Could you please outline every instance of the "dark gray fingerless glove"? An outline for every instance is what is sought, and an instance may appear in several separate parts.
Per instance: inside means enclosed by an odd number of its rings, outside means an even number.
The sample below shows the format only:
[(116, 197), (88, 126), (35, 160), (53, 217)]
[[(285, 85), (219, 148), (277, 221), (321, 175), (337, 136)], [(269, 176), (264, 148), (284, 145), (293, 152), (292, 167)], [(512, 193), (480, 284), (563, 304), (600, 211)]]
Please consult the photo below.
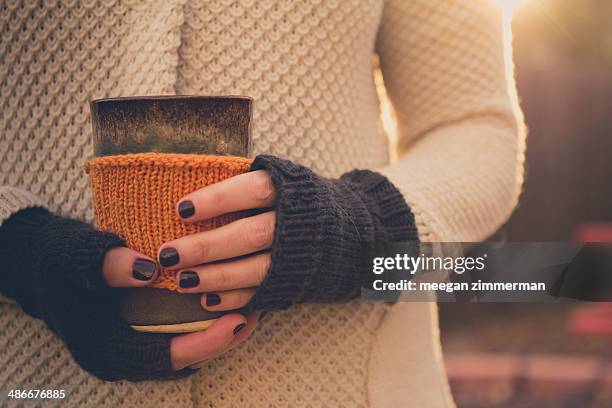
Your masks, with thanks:
[(257, 157), (251, 166), (251, 170), (266, 170), (270, 173), (277, 192), (277, 213), (275, 234), (272, 249), (272, 263), (266, 280), (258, 290), (250, 306), (257, 310), (284, 309), (293, 304), (307, 302), (332, 302), (345, 301), (358, 296), (360, 292), (360, 267), (364, 243), (380, 242), (419, 241), (413, 215), (401, 194), (383, 175), (367, 170), (356, 170), (345, 174), (339, 179), (329, 179), (321, 177), (304, 167), (272, 156), (262, 155)]
[[(105, 254), (109, 249), (125, 245), (116, 235), (99, 231), (83, 222), (56, 216), (41, 208), (30, 208), (12, 215), (0, 228), (0, 258), (3, 266), (0, 271), (0, 292), (15, 299), (28, 314), (42, 319), (64, 342), (76, 361), (81, 367), (102, 379), (111, 381), (123, 379), (134, 380), (166, 378), (174, 378), (178, 374), (171, 369), (170, 352), (170, 336), (140, 333), (133, 330), (120, 319), (116, 307), (116, 296), (119, 289), (108, 288), (103, 280), (101, 271)], [(190, 373), (186, 369), (180, 375)]]

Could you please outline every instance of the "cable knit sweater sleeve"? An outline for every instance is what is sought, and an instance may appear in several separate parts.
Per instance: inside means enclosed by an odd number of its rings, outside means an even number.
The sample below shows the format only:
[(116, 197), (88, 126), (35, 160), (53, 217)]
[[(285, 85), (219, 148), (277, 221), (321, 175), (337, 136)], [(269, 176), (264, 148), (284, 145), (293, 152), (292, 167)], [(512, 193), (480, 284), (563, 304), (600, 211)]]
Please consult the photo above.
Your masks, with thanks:
[(390, 0), (385, 3), (376, 45), (388, 94), (394, 108), (398, 124), (400, 160), (381, 170), (402, 192), (414, 214), (421, 241), (479, 241), (491, 234), (507, 219), (517, 202), (523, 177), (524, 133), (519, 109), (513, 105), (514, 85), (512, 79), (507, 80), (504, 56), (502, 16), (497, 2), (492, 0), (478, 0), (459, 2), (448, 0)]
[(27, 208), (38, 206), (43, 206), (43, 200), (39, 197), (25, 190), (10, 186), (0, 186), (0, 225), (14, 213)]

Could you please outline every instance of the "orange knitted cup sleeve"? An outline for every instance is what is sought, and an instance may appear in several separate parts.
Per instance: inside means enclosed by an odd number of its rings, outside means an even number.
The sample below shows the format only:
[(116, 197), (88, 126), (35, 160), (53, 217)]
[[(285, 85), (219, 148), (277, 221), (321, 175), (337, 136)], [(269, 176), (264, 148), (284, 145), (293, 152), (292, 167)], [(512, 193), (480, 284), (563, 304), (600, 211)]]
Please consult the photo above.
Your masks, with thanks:
[[(130, 248), (157, 259), (158, 249), (163, 243), (187, 235), (221, 226), (242, 217), (240, 213), (227, 214), (208, 220), (191, 224), (182, 223), (175, 210), (178, 200), (185, 195), (203, 187), (248, 171), (253, 160), (239, 157), (167, 153), (140, 153), (95, 158), (86, 163), (85, 170), (89, 174), (93, 197), (94, 211), (97, 227), (101, 230), (111, 232), (120, 236)], [(177, 289), (175, 272), (163, 269), (152, 286), (172, 290)]]

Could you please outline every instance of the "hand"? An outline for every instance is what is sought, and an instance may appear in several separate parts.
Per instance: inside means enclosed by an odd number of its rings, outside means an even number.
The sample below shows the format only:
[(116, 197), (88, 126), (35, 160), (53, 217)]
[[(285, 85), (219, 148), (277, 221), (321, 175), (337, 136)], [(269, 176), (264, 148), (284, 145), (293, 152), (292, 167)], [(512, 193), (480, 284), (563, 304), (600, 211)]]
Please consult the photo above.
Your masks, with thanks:
[(368, 170), (353, 170), (336, 179), (322, 177), (305, 167), (270, 155), (259, 155), (253, 162), (249, 173), (239, 175), (188, 194), (177, 203), (177, 213), (186, 222), (200, 221), (226, 213), (248, 210), (255, 214), (210, 231), (202, 232), (164, 243), (157, 255), (162, 266), (177, 271), (178, 286), (185, 292), (203, 293), (201, 301), (203, 307), (211, 311), (230, 310), (246, 306), (246, 310), (264, 311), (286, 309), (296, 304), (308, 302), (331, 303), (351, 300), (361, 293), (360, 275), (363, 244), (375, 242), (419, 241), (414, 217), (401, 194), (384, 176)]
[(177, 336), (136, 332), (120, 319), (116, 305), (117, 287), (135, 287), (148, 285), (158, 273), (156, 262), (142, 254), (124, 247), (123, 241), (115, 235), (96, 230), (86, 223), (53, 215), (40, 207), (20, 211), (5, 221), (0, 229), (0, 258), (3, 262), (0, 291), (16, 300), (27, 313), (42, 319), (64, 342), (78, 364), (86, 370), (104, 380), (136, 380), (174, 378), (192, 371), (177, 371), (215, 357), (247, 338), (257, 322), (258, 315), (230, 314), (219, 319), (206, 331)]
[(244, 218), (215, 229), (186, 236), (163, 244), (159, 252), (159, 260), (162, 266), (178, 271), (177, 284), (182, 292), (191, 293), (202, 293), (201, 302), (203, 308), (212, 311), (223, 311), (241, 308), (247, 305), (253, 297), (257, 288), (265, 281), (271, 262), (270, 248), (273, 244), (276, 214), (274, 210), (268, 210), (276, 204), (276, 192), (268, 171), (261, 170), (242, 174), (206, 187), (189, 194), (181, 199), (177, 205), (177, 213), (187, 224), (208, 219), (224, 214), (242, 210), (269, 209), (256, 215)]
[[(222, 354), (247, 339), (257, 324), (260, 313), (253, 313), (246, 317), (237, 313), (223, 315), (206, 330), (172, 337), (170, 341), (170, 354), (172, 369), (180, 370), (186, 367), (195, 367)], [(111, 287), (140, 287), (149, 285), (157, 275), (157, 265), (155, 261), (140, 253), (125, 247), (119, 247), (109, 250), (105, 255), (102, 272), (105, 281)], [(156, 336), (151, 334), (144, 334), (144, 336)]]

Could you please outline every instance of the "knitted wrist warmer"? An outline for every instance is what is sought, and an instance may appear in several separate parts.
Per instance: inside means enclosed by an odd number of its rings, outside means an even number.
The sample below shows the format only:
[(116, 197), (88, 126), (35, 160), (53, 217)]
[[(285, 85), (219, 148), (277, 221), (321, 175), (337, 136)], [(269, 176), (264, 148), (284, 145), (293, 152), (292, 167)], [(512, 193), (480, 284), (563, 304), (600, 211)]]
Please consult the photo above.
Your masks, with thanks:
[(105, 254), (111, 248), (125, 245), (117, 235), (98, 231), (86, 223), (56, 216), (41, 208), (31, 208), (14, 213), (0, 228), (0, 258), (4, 266), (0, 274), (0, 291), (16, 300), (26, 312), (35, 317), (42, 318), (53, 331), (65, 341), (67, 347), (79, 365), (101, 379), (110, 380), (128, 379), (133, 380), (176, 377), (171, 367), (169, 348), (170, 336), (142, 334), (133, 330), (119, 318), (116, 308), (116, 296), (118, 289), (107, 288), (101, 272)]
[(333, 302), (350, 300), (360, 294), (360, 267), (363, 244), (378, 241), (417, 241), (418, 237), (413, 215), (398, 190), (382, 175), (368, 170), (356, 170), (345, 174), (339, 179), (329, 179), (318, 176), (305, 167), (271, 156), (257, 156), (250, 170), (264, 169), (270, 173), (277, 192), (276, 220), (275, 235), (272, 250), (272, 262), (266, 280), (258, 290), (250, 306), (258, 310), (283, 309), (293, 304), (305, 302)]

